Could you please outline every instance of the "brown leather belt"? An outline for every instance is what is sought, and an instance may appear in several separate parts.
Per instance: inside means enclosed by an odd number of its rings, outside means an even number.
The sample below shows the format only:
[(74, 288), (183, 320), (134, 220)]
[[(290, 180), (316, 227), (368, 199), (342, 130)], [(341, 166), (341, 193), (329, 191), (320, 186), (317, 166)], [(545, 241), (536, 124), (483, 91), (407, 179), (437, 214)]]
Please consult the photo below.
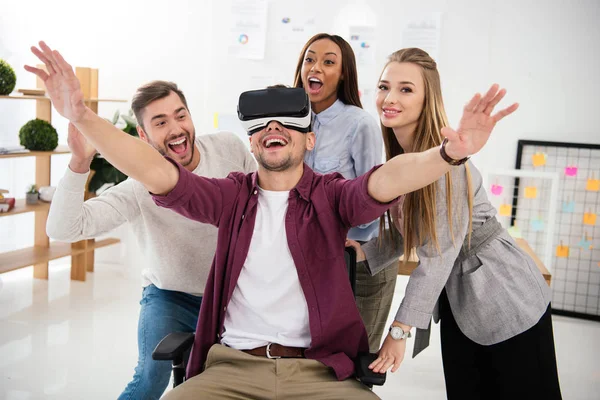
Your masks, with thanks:
[(306, 350), (303, 348), (283, 346), (275, 343), (269, 343), (268, 345), (248, 350), (241, 350), (247, 353), (256, 356), (266, 357), (271, 359), (286, 358), (305, 358), (304, 351)]

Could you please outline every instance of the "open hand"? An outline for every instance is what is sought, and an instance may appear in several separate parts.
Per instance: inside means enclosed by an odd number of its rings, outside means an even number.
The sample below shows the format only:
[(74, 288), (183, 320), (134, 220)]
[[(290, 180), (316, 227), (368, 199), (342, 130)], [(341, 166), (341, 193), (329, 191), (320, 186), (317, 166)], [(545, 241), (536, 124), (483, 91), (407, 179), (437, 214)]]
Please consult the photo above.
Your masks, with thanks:
[(71, 123), (69, 123), (68, 130), (68, 136), (67, 141), (73, 157), (74, 157), (80, 160), (91, 160), (96, 153), (96, 149), (92, 146), (91, 146), (87, 140), (75, 126)]
[(379, 352), (378, 358), (369, 365), (369, 369), (373, 370), (376, 373), (385, 373), (392, 367), (391, 373), (396, 372), (403, 360), (406, 347), (406, 340), (395, 340), (388, 334)]
[(72, 122), (76, 122), (82, 119), (87, 109), (83, 101), (83, 93), (78, 79), (74, 73), (72, 67), (64, 59), (57, 50), (53, 50), (42, 41), (39, 44), (41, 50), (34, 46), (31, 47), (31, 51), (44, 63), (48, 72), (41, 69), (26, 65), (24, 69), (38, 76), (45, 84), (47, 93), (58, 113)]
[(510, 106), (491, 115), (495, 107), (502, 99), (506, 93), (505, 89), (499, 90), (499, 85), (493, 84), (483, 98), (478, 92), (464, 108), (462, 117), (459, 123), (458, 129), (455, 131), (448, 127), (443, 128), (441, 132), (448, 140), (446, 147), (446, 153), (453, 159), (458, 160), (472, 155), (481, 150), (489, 138), (497, 122), (514, 112), (518, 107), (518, 103), (515, 103)]

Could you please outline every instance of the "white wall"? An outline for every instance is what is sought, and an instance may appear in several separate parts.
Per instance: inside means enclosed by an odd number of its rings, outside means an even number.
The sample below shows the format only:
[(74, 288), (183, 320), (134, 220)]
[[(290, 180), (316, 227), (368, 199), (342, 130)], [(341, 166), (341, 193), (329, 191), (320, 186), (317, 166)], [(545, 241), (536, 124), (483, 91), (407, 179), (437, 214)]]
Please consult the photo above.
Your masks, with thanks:
[[(209, 1), (107, 1), (91, 4), (89, 13), (82, 11), (82, 2), (64, 0), (47, 1), (14, 2), (0, 14), (0, 57), (6, 58), (18, 71), (18, 88), (34, 86), (34, 79), (22, 70), (22, 64), (36, 62), (27, 48), (41, 38), (60, 49), (72, 64), (100, 68), (100, 96), (130, 98), (137, 86), (151, 79), (169, 79), (178, 82), (186, 93), (198, 131), (207, 132), (213, 130), (213, 112), (233, 115), (240, 91), (275, 83), (291, 84), (295, 65), (303, 43), (285, 44), (275, 33), (275, 28), (283, 16), (294, 15), (299, 8), (315, 16), (314, 30), (347, 35), (350, 25), (377, 26), (377, 60), (382, 65), (387, 54), (402, 47), (400, 24), (408, 15), (424, 12), (442, 12), (441, 48), (438, 60), (446, 106), (452, 125), (457, 123), (464, 104), (475, 91), (482, 91), (496, 81), (508, 89), (507, 102), (518, 101), (521, 106), (516, 114), (500, 123), (488, 145), (474, 160), (481, 169), (514, 166), (517, 139), (524, 139), (600, 143), (599, 125), (600, 59), (598, 48), (600, 41), (600, 3), (596, 0), (563, 1), (551, 0), (507, 0), (502, 2), (487, 0), (427, 0), (419, 2), (403, 0), (307, 0), (303, 2), (287, 0), (269, 0), (267, 45), (265, 59), (260, 61), (234, 59), (228, 56), (225, 39), (229, 28), (231, 0)], [(0, 143), (15, 145), (18, 128), (34, 114), (34, 105), (22, 102), (0, 101)], [(18, 161), (0, 161), (0, 185), (20, 193), (33, 178), (32, 162), (22, 159)], [(23, 247), (31, 235), (24, 232), (27, 216), (0, 219), (0, 247)], [(361, 85), (375, 85), (379, 66), (360, 75)], [(69, 157), (62, 157), (62, 167), (53, 172), (53, 185), (60, 177)], [(64, 144), (66, 123), (56, 117), (56, 125)], [(114, 105), (102, 105), (106, 117), (112, 115)], [(18, 235), (6, 234), (19, 228)], [(372, 111), (373, 104), (365, 104)]]

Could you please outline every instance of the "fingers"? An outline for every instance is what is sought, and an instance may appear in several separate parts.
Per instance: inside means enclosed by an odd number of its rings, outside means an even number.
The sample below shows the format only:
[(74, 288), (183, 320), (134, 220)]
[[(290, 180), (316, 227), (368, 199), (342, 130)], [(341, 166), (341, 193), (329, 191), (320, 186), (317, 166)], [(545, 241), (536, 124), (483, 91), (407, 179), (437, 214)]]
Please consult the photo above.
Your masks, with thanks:
[(68, 127), (68, 132), (69, 136), (71, 135), (75, 135), (79, 133), (79, 131), (75, 126), (73, 123), (69, 122)]
[(49, 74), (55, 74), (56, 72), (52, 65), (51, 61), (48, 58), (45, 53), (44, 53), (34, 46), (33, 47), (32, 45), (31, 50), (38, 58), (38, 59), (44, 63), (46, 67)]
[(354, 240), (346, 239), (345, 247), (352, 247), (356, 249), (358, 247), (360, 247), (360, 244)]
[(473, 98), (465, 105), (464, 110), (466, 112), (474, 112), (474, 110), (477, 105), (481, 99), (481, 94), (478, 93), (473, 96)]
[(48, 75), (44, 70), (26, 65), (24, 67), (27, 71), (35, 74), (36, 75), (45, 82), (48, 78)]
[(391, 355), (387, 356), (382, 356), (380, 355), (374, 362), (369, 365), (369, 368), (373, 370), (373, 372), (378, 373), (384, 373), (390, 369), (393, 366), (392, 372), (395, 372), (399, 367), (401, 361), (395, 362), (396, 359), (397, 358)]
[(43, 41), (40, 41), (39, 44), (44, 56), (45, 56), (47, 60), (50, 65), (47, 64), (48, 70), (50, 74), (54, 73), (50, 71), (50, 66), (54, 72), (55, 73), (60, 73), (60, 70), (57, 65), (53, 52), (49, 46)]
[(497, 84), (493, 84), (488, 91), (475, 108), (473, 112), (479, 113), (484, 111), (489, 103), (493, 100), (495, 96), (498, 91), (499, 85)]
[(505, 117), (511, 114), (518, 109), (519, 105), (518, 103), (515, 103), (510, 106), (504, 109), (499, 111), (494, 115), (492, 117), (495, 121), (496, 123)]
[(385, 361), (387, 357), (380, 355), (377, 359), (370, 364), (369, 367), (371, 369), (376, 373), (380, 373), (381, 370), (385, 363)]
[(62, 56), (57, 50), (54, 50), (53, 53), (56, 63), (57, 66), (63, 75), (69, 77), (69, 76), (73, 75), (73, 70), (72, 66), (67, 63)]
[(486, 115), (490, 115), (494, 108), (504, 97), (506, 93), (506, 89), (501, 89), (492, 100), (491, 100), (483, 111)]

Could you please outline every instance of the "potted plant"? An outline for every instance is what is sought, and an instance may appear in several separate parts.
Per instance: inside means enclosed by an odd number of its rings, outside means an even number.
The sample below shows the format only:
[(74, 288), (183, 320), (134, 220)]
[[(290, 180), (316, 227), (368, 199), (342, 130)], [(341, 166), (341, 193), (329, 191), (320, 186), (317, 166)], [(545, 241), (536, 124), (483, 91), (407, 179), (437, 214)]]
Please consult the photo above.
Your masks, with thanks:
[(29, 205), (37, 204), (38, 202), (39, 197), (39, 193), (35, 184), (31, 184), (33, 185), (30, 185), (28, 190), (26, 193), (26, 204), (31, 204)]
[(9, 95), (13, 91), (16, 84), (16, 75), (12, 67), (4, 60), (0, 58), (0, 95)]
[(52, 151), (58, 146), (58, 135), (56, 129), (47, 121), (35, 118), (35, 119), (31, 120), (21, 127), (19, 134), (20, 144), (30, 151)]

